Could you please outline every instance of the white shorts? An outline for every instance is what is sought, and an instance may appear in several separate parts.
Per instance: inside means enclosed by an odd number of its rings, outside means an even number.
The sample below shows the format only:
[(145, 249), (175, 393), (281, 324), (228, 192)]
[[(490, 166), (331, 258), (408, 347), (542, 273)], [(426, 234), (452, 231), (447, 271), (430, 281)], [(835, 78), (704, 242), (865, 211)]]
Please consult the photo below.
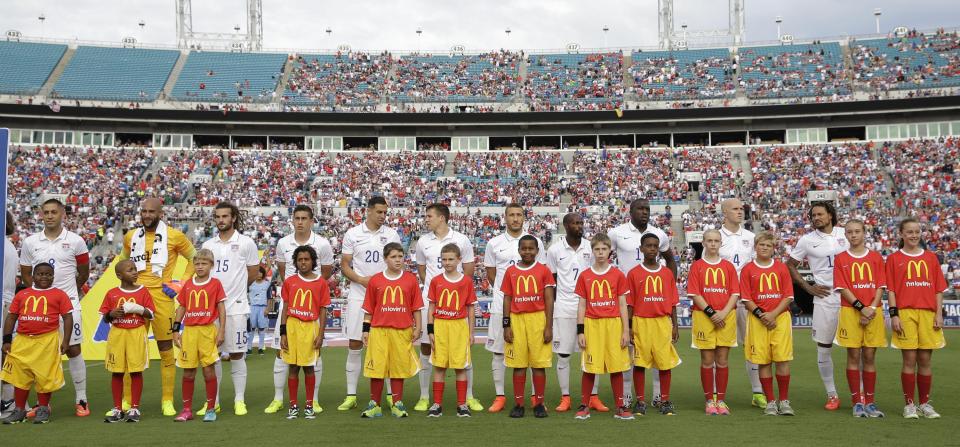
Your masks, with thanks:
[(357, 341), (362, 340), (362, 336), (364, 313), (362, 309), (363, 304), (363, 300), (348, 299), (342, 309), (341, 315), (342, 319), (342, 327), (343, 335), (349, 340), (353, 340)]
[[(430, 345), (430, 340), (429, 335), (426, 330), (428, 321), (429, 313), (428, 309), (430, 308), (426, 305), (421, 311), (421, 320), (420, 324), (421, 332), (421, 336), (419, 340), (420, 344)], [(426, 299), (424, 297), (424, 303), (426, 303)]]
[(278, 312), (278, 318), (276, 323), (273, 329), (273, 337), (271, 341), (271, 347), (277, 350), (281, 349), (280, 346), (280, 321), (279, 319), (282, 314), (284, 307), (284, 303), (282, 299), (276, 301), (279, 303)]
[(235, 353), (244, 353), (247, 351), (248, 333), (250, 331), (249, 318), (249, 314), (240, 314), (236, 315), (227, 315), (225, 321), (224, 342), (220, 349), (221, 352), (230, 354)]
[(814, 301), (812, 320), (812, 328), (811, 332), (813, 340), (819, 344), (828, 345), (832, 345), (835, 339), (839, 321), (840, 306), (824, 305), (819, 305)]
[[(83, 342), (82, 319), (82, 311), (80, 310), (80, 306), (78, 302), (73, 302), (74, 309), (71, 313), (73, 318), (73, 326), (69, 332), (69, 346), (79, 345)], [(62, 319), (60, 322), (60, 329), (62, 334), (65, 332)]]
[(737, 345), (742, 346), (745, 344), (746, 328), (748, 324), (748, 319), (750, 315), (745, 305), (741, 302), (738, 302), (735, 309), (736, 314), (737, 332)]
[(554, 318), (552, 329), (553, 336), (552, 349), (554, 353), (567, 355), (580, 351), (576, 332), (577, 318)]
[(485, 344), (485, 349), (496, 354), (503, 354), (505, 344), (503, 334), (502, 320), (503, 316), (502, 313), (491, 313), (489, 318), (487, 340)]

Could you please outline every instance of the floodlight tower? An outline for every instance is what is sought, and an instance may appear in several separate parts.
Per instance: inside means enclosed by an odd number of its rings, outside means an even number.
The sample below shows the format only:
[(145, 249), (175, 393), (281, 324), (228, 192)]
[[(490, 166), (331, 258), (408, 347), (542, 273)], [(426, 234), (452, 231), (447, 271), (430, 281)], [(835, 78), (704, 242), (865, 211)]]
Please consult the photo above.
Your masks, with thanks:
[(728, 29), (683, 31), (682, 33), (674, 29), (674, 0), (658, 0), (658, 23), (660, 47), (666, 49), (674, 49), (681, 40), (685, 43), (689, 40), (696, 41), (703, 44), (724, 45), (739, 45), (743, 43), (745, 31), (745, 13), (744, 0), (728, 0)]
[(263, 30), (262, 23), (262, 5), (261, 0), (246, 0), (246, 33), (240, 33), (237, 26), (234, 33), (224, 32), (202, 32), (194, 31), (192, 21), (192, 9), (191, 0), (175, 0), (177, 21), (176, 28), (178, 47), (183, 48), (201, 48), (205, 47), (222, 48), (226, 47), (232, 50), (253, 51), (258, 51), (262, 49)]

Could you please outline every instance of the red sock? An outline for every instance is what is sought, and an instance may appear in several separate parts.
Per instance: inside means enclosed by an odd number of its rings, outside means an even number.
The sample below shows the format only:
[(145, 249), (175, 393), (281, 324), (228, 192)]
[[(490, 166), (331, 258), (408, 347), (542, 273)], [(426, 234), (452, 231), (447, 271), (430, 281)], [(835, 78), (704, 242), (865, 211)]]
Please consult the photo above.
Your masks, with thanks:
[[(139, 408), (140, 403), (142, 395), (143, 387), (143, 377), (142, 373), (130, 373), (131, 381), (131, 406), (134, 408)], [(122, 382), (122, 375), (121, 377), (121, 384)]]
[(400, 378), (391, 378), (390, 381), (391, 391), (393, 398), (394, 402), (398, 402), (402, 401), (403, 393), (404, 379)]
[(860, 392), (861, 390), (861, 375), (859, 369), (847, 369), (846, 372), (847, 379), (852, 398), (852, 402), (854, 405), (861, 402), (862, 397)]
[(291, 406), (296, 406), (298, 403), (299, 376), (288, 376), (288, 387), (289, 401)]
[(659, 370), (660, 388), (661, 401), (669, 401), (670, 388), (671, 376), (672, 378), (671, 370)]
[(716, 376), (715, 378), (717, 394), (717, 399), (720, 401), (725, 401), (725, 397), (728, 383), (729, 373), (729, 367), (716, 367), (715, 372)]
[(375, 402), (379, 406), (381, 402), (384, 386), (384, 379), (376, 378), (370, 378), (370, 386), (371, 400)]
[(191, 378), (184, 376), (182, 380), (182, 390), (183, 410), (191, 410), (194, 392), (195, 378), (191, 377)]
[(305, 395), (306, 407), (313, 408), (313, 391), (315, 386), (316, 380), (316, 374), (304, 374), (305, 390)]
[(546, 384), (546, 374), (533, 374), (533, 386), (534, 390), (535, 400), (538, 404), (543, 404)]
[(913, 373), (901, 373), (901, 379), (902, 389), (904, 396), (906, 404), (910, 404), (914, 403), (915, 395), (915, 389), (917, 381), (917, 376)]
[(205, 380), (206, 402), (207, 407), (207, 411), (213, 411), (215, 410), (217, 395), (217, 379), (214, 375), (210, 378)]
[(440, 381), (436, 382), (433, 382), (434, 403), (439, 405), (442, 404), (443, 394), (445, 385), (445, 381)]
[(48, 392), (46, 393), (39, 393), (37, 394), (38, 398), (38, 402), (39, 406), (44, 406), (49, 407), (52, 393)]
[(14, 393), (15, 407), (21, 409), (25, 409), (29, 393), (29, 390), (14, 387)]
[(713, 399), (714, 383), (714, 369), (711, 367), (701, 367), (700, 371), (701, 381), (703, 392), (707, 403)]
[(768, 402), (775, 402), (775, 397), (773, 391), (773, 377), (760, 377), (759, 380), (765, 397)]
[(467, 384), (467, 380), (456, 380), (457, 405), (461, 406), (466, 404)]
[(874, 403), (874, 397), (876, 381), (876, 371), (863, 371), (862, 374), (863, 387), (864, 399), (865, 404)]
[(526, 381), (526, 371), (524, 371), (520, 374), (513, 374), (513, 380), (515, 403), (518, 406), (524, 406), (525, 387)]
[(111, 386), (114, 408), (120, 409), (122, 404), (123, 382), (123, 373), (113, 373), (111, 379)]
[(789, 391), (790, 375), (783, 375), (777, 374), (776, 376), (778, 388), (779, 400), (789, 400)]
[(644, 393), (645, 383), (645, 368), (633, 367), (633, 380), (635, 396), (636, 401), (644, 401), (645, 399)]
[(582, 375), (581, 386), (581, 405), (589, 405), (589, 401), (591, 396), (596, 377), (596, 375), (594, 374), (584, 372)]
[(624, 407), (623, 397), (624, 393), (623, 387), (624, 385), (624, 378), (622, 372), (618, 372), (616, 373), (611, 373), (610, 378), (611, 386), (617, 407), (620, 408)]
[(922, 405), (928, 402), (929, 400), (932, 384), (932, 375), (917, 375), (917, 384), (919, 395), (919, 403)]

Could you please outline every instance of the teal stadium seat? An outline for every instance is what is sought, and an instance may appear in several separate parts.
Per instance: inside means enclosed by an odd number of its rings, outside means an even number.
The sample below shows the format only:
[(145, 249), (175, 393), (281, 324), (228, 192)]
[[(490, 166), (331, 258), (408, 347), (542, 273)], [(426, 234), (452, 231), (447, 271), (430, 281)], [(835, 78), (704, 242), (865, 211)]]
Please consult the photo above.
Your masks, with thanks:
[(47, 80), (67, 49), (67, 45), (60, 45), (20, 42), (0, 41), (0, 93), (30, 95), (36, 94)]
[(178, 50), (162, 50), (152, 49), (79, 46), (54, 88), (55, 93), (62, 98), (117, 101), (154, 101), (162, 90), (180, 54)]
[[(269, 94), (275, 91), (287, 56), (283, 54), (254, 53), (206, 52), (192, 51), (189, 56), (180, 74), (171, 95), (177, 100), (208, 102), (237, 102), (243, 99), (238, 97), (238, 89), (246, 97), (266, 101), (271, 99)], [(261, 93), (267, 94), (264, 98), (260, 98)], [(241, 87), (237, 88), (237, 82)]]

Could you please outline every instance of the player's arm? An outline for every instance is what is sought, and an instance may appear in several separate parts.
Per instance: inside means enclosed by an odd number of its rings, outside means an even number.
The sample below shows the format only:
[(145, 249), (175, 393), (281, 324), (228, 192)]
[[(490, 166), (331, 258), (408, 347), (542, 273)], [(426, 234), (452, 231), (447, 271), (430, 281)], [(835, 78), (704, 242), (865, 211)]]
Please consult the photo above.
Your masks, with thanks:
[(256, 279), (256, 276), (258, 272), (259, 268), (259, 264), (250, 265), (246, 266), (248, 275), (246, 287), (248, 290), (250, 286)]
[(935, 330), (939, 330), (943, 328), (944, 324), (943, 303), (943, 293), (939, 291), (936, 295), (936, 302), (935, 317), (934, 321), (933, 326)]
[[(73, 328), (73, 312), (66, 312), (61, 315), (63, 322), (63, 328)], [(60, 353), (62, 354), (66, 353), (66, 352), (69, 347), (70, 337), (63, 337), (60, 348)]]
[(468, 344), (472, 345), (474, 341), (475, 325), (475, 304), (471, 304), (467, 306), (467, 319), (469, 335), (468, 340)]
[(823, 298), (828, 296), (830, 292), (829, 288), (819, 285), (815, 285), (811, 286), (803, 277), (798, 268), (801, 261), (796, 259), (789, 255), (787, 260), (785, 263), (788, 269), (791, 278), (793, 282), (800, 285), (803, 290), (816, 298)]
[(582, 297), (578, 297), (577, 322), (577, 341), (581, 351), (585, 349), (586, 345), (585, 341), (585, 337), (583, 329), (585, 322), (586, 300)]
[(418, 279), (418, 280), (421, 285), (427, 285), (425, 284), (426, 272), (426, 266), (427, 265), (418, 263), (417, 265)]
[(487, 279), (491, 288), (495, 284), (496, 278), (496, 271), (497, 271), (496, 267), (487, 266), (485, 267)]
[(628, 305), (628, 294), (623, 294), (618, 299), (618, 305), (622, 328), (621, 333), (621, 347), (626, 347), (630, 344), (631, 338), (630, 321), (630, 315), (631, 309)]
[(556, 285), (545, 286), (544, 292), (545, 314), (547, 323), (544, 328), (544, 343), (550, 343), (552, 340), (552, 325), (554, 310), (554, 302), (556, 295)]
[(282, 278), (286, 271), (286, 262), (277, 260), (279, 261), (275, 261), (277, 276), (280, 278)]
[(193, 258), (196, 253), (196, 249), (186, 236), (181, 234), (181, 235), (178, 247), (178, 253), (186, 262), (185, 268), (180, 280), (181, 283), (184, 283), (195, 275), (195, 269), (193, 263)]
[(678, 278), (678, 267), (672, 251), (670, 248), (660, 252), (660, 256), (664, 259), (666, 267), (674, 274), (674, 278)]
[(32, 266), (28, 265), (20, 265), (21, 276), (20, 274), (22, 285), (26, 288), (31, 287), (33, 282), (32, 279)]
[(264, 310), (264, 314), (267, 315), (269, 314), (271, 310), (275, 308), (276, 302), (275, 296), (276, 295), (275, 287), (271, 279), (271, 283), (267, 291), (267, 297), (266, 306)]
[(323, 341), (325, 337), (326, 319), (327, 311), (327, 307), (323, 306), (319, 308), (319, 316), (318, 320), (320, 328), (319, 333), (315, 340), (314, 344), (314, 348), (318, 349), (318, 350), (322, 348)]
[(359, 284), (363, 286), (367, 286), (370, 278), (358, 275), (354, 269), (353, 271), (352, 265), (353, 255), (344, 253), (341, 256), (340, 266), (341, 264), (341, 271), (345, 277), (347, 277), (351, 282)]
[(121, 250), (117, 257), (118, 260), (125, 260), (130, 258), (130, 240), (133, 234), (132, 230), (124, 235)]
[(679, 331), (677, 315), (677, 306), (672, 306), (671, 309), (672, 334), (672, 338), (671, 342), (675, 344), (678, 340), (679, 336)]
[(503, 319), (502, 323), (504, 336), (504, 341), (508, 343), (513, 343), (513, 335), (511, 321), (511, 306), (513, 298), (509, 291), (503, 291), (502, 306), (502, 313)]
[(321, 264), (320, 269), (321, 276), (326, 280), (329, 280), (333, 273), (333, 264)]
[(474, 277), (475, 269), (476, 265), (474, 261), (469, 263), (462, 263), (463, 272), (466, 277), (471, 279), (471, 282)]
[(12, 341), (12, 336), (15, 326), (17, 320), (19, 315), (13, 312), (9, 312), (5, 320), (4, 319), (3, 329), (2, 352), (9, 354)]
[(90, 275), (89, 256), (88, 252), (81, 255), (77, 256), (77, 271), (76, 282), (78, 295), (82, 293), (84, 284), (88, 281)]
[(185, 307), (182, 305), (178, 305), (176, 309), (172, 324), (172, 339), (176, 347), (182, 349), (181, 342), (181, 333), (179, 329), (181, 327), (185, 312)]
[(422, 309), (418, 309), (413, 311), (413, 332), (412, 336), (411, 343), (415, 343), (420, 337), (422, 330), (419, 326), (421, 319), (421, 315)]
[(216, 344), (218, 347), (221, 346), (224, 341), (225, 337), (225, 328), (226, 312), (224, 303), (225, 302), (221, 301), (217, 303), (218, 313), (218, 321), (219, 323), (216, 340)]

